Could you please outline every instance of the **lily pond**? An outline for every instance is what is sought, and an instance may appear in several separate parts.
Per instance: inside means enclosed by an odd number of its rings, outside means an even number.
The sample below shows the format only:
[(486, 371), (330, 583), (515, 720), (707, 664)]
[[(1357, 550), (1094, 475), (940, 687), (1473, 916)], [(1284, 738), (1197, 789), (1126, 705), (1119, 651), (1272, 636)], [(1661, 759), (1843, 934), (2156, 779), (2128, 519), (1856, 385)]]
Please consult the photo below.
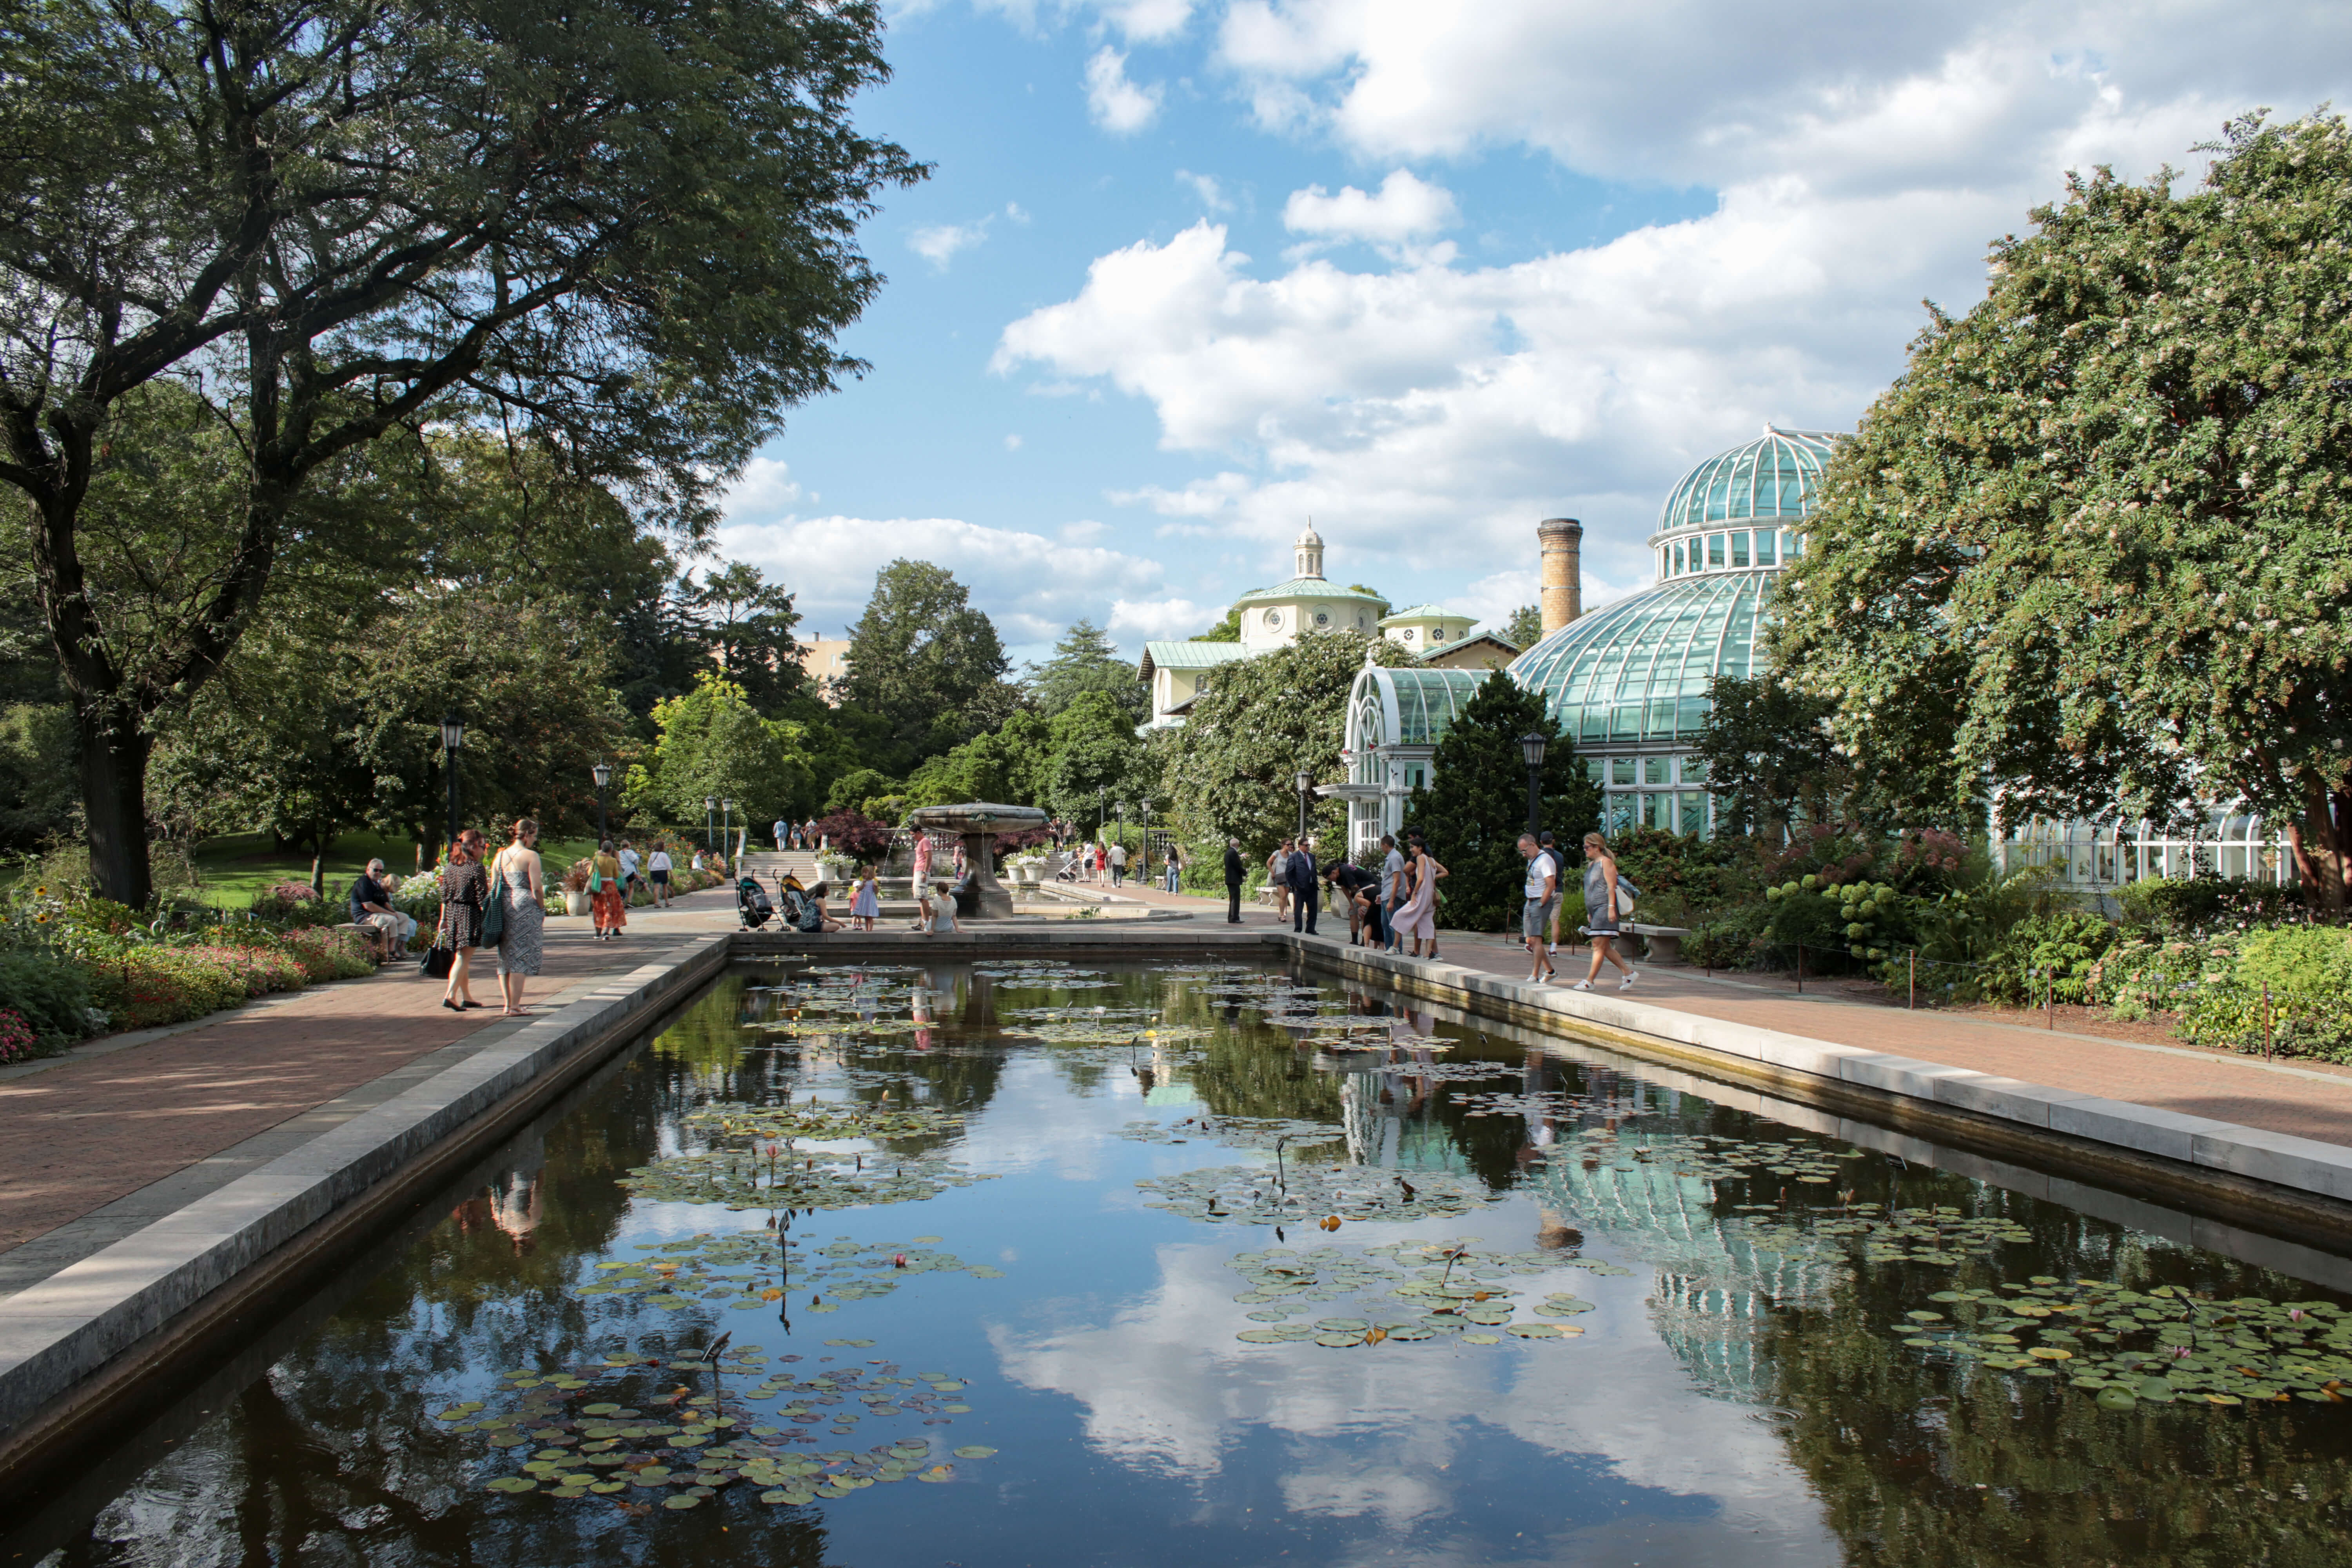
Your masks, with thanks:
[(593, 1078), (318, 1300), (272, 1325), (63, 1495), (0, 1520), (0, 1562), (52, 1564), (679, 1564), (862, 1568), (1269, 1564), (2341, 1564), (2352, 1552), (2352, 1269), (2337, 1259), (1570, 1043), (1449, 1016), (1321, 975), (1252, 967), (1008, 961), (929, 966), (795, 964), (734, 973)]

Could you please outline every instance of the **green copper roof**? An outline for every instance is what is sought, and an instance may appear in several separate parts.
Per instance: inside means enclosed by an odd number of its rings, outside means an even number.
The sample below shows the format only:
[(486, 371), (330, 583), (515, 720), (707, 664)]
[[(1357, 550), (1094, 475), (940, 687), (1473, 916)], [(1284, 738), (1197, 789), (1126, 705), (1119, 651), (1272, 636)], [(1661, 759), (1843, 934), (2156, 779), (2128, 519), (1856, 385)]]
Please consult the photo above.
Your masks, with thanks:
[(1375, 595), (1359, 592), (1320, 578), (1295, 578), (1286, 582), (1244, 594), (1234, 602), (1236, 606), (1254, 603), (1309, 598), (1328, 600), (1350, 600), (1377, 605), (1383, 602)]
[(1472, 617), (1449, 611), (1433, 605), (1422, 605), (1395, 612), (1382, 618), (1379, 624), (1383, 626), (1408, 621), (1433, 619), (1461, 620), (1466, 626), (1472, 623)]
[(1176, 669), (1207, 668), (1249, 657), (1249, 650), (1240, 642), (1177, 641), (1150, 641), (1145, 644), (1144, 661), (1155, 668)]
[(1543, 639), (1507, 667), (1510, 679), (1542, 696), (1566, 735), (1578, 742), (1662, 741), (1689, 742), (1708, 717), (1708, 681), (1717, 674), (1746, 678), (1754, 666), (1757, 634), (1775, 572), (1750, 569), (1681, 578), (1583, 616)]
[(1818, 495), (1822, 468), (1840, 436), (1832, 432), (1779, 430), (1769, 426), (1763, 437), (1704, 461), (1688, 472), (1671, 492), (1660, 512), (1658, 531), (1750, 520), (1796, 520), (1807, 515)]

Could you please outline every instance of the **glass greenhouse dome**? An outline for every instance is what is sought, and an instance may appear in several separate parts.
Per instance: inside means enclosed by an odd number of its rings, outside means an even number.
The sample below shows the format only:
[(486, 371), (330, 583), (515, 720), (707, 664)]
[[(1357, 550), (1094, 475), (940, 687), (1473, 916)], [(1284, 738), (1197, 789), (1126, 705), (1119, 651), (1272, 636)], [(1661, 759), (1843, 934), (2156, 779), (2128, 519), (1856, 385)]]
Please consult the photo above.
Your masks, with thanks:
[(1670, 491), (1650, 541), (1658, 564), (1659, 585), (1581, 616), (1541, 640), (1507, 667), (1511, 679), (1545, 697), (1549, 710), (1591, 767), (1606, 795), (1605, 821), (1612, 830), (1634, 823), (1685, 833), (1707, 832), (1712, 814), (1702, 771), (1685, 753), (1709, 716), (1708, 685), (1716, 676), (1748, 677), (1755, 667), (1757, 640), (1774, 578), (1803, 548), (1799, 526), (1818, 499), (1822, 468), (1839, 437), (1832, 433), (1768, 428), (1759, 438), (1696, 465)]

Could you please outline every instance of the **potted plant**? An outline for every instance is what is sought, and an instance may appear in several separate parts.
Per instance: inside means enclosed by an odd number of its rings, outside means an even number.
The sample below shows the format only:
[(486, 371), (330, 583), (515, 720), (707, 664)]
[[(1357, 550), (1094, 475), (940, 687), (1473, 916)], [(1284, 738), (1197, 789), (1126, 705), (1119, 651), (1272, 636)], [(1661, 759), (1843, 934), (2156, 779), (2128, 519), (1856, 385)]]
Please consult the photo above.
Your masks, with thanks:
[(592, 902), (587, 888), (592, 868), (591, 858), (583, 858), (573, 864), (562, 879), (565, 910), (572, 916), (583, 916), (591, 913)]

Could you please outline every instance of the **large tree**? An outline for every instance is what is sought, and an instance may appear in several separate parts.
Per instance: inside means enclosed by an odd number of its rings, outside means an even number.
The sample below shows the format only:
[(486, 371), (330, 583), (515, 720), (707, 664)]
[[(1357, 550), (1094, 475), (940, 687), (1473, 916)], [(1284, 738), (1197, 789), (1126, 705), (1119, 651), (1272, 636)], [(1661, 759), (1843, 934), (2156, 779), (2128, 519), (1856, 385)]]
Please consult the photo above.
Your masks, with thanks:
[(1827, 723), (1835, 705), (1768, 675), (1756, 678), (1716, 676), (1708, 685), (1709, 714), (1691, 752), (1715, 797), (1718, 834), (1727, 837), (1785, 831), (1801, 818), (1822, 822), (1841, 818), (1850, 772), (1843, 767)]
[(1528, 775), (1522, 742), (1526, 734), (1541, 732), (1548, 742), (1539, 784), (1538, 828), (1553, 831), (1571, 863), (1581, 863), (1580, 836), (1601, 825), (1601, 791), (1537, 694), (1520, 688), (1499, 670), (1490, 673), (1436, 742), (1430, 763), (1431, 782), (1411, 795), (1406, 824), (1423, 832), (1433, 855), (1449, 872), (1443, 887), (1448, 925), (1473, 931), (1515, 930), (1527, 873), (1516, 845), (1528, 822)]
[(2334, 115), (2288, 124), (2233, 121), (2201, 187), (2179, 195), (2169, 172), (2137, 186), (2099, 171), (2032, 216), (2033, 232), (1994, 245), (1989, 297), (1960, 318), (1935, 312), (1899, 378), (1833, 460), (1780, 612), (1779, 655), (1789, 676), (1838, 705), (1832, 726), (1866, 780), (1917, 779), (1922, 808), (1951, 810), (1990, 778), (2001, 817), (2169, 815), (2184, 802), (2241, 796), (2286, 828), (2299, 874), (2331, 907), (2342, 908), (2352, 862), (2352, 132)]
[(932, 563), (898, 559), (881, 570), (865, 614), (851, 630), (847, 673), (841, 682), (843, 700), (878, 717), (887, 727), (888, 755), (872, 759), (874, 766), (901, 775), (913, 765), (1000, 724), (1012, 707), (1002, 689), (1010, 664), (992, 620), (969, 604), (969, 591), (948, 571)]
[[(1304, 634), (1294, 645), (1219, 667), (1207, 692), (1196, 700), (1185, 724), (1163, 742), (1165, 791), (1183, 833), (1201, 847), (1236, 836), (1246, 853), (1260, 859), (1297, 826), (1298, 802), (1295, 775), (1304, 769), (1317, 784), (1342, 781), (1347, 698), (1369, 655), (1378, 665), (1418, 665), (1417, 658), (1392, 640), (1337, 631)], [(1309, 809), (1309, 828), (1329, 857), (1345, 843), (1346, 803), (1335, 798), (1317, 800)]]
[(1130, 717), (1130, 724), (1141, 724), (1149, 716), (1149, 692), (1139, 678), (1134, 665), (1123, 658), (1105, 631), (1082, 617), (1056, 642), (1052, 658), (1028, 668), (1024, 684), (1037, 710), (1049, 720), (1057, 716), (1085, 692), (1097, 691), (1109, 695)]
[[(474, 420), (558, 452), (573, 471), (623, 481), (689, 531), (708, 519), (707, 497), (774, 427), (780, 411), (856, 367), (834, 344), (879, 284), (853, 241), (879, 189), (922, 174), (899, 148), (853, 131), (850, 101), (886, 76), (873, 3), (463, 0), (454, 8), (411, 0), (58, 0), (0, 16), (0, 479), (20, 492), (45, 618), (75, 708), (94, 879), (107, 894), (134, 903), (147, 897), (144, 790), (152, 716), (214, 677), (256, 614), (306, 489), (341, 456), (395, 428)], [(179, 433), (183, 447), (228, 437), (236, 462), (208, 480), (226, 496), (206, 521), (224, 543), (131, 662), (85, 548), (85, 508), (110, 481), (117, 413), (163, 381), (200, 398), (208, 426)]]
[(763, 713), (772, 710), (800, 691), (806, 681), (793, 629), (800, 619), (792, 592), (766, 581), (757, 567), (742, 563), (731, 563), (704, 574), (695, 589), (694, 602), (701, 613), (701, 634), (711, 658)]

